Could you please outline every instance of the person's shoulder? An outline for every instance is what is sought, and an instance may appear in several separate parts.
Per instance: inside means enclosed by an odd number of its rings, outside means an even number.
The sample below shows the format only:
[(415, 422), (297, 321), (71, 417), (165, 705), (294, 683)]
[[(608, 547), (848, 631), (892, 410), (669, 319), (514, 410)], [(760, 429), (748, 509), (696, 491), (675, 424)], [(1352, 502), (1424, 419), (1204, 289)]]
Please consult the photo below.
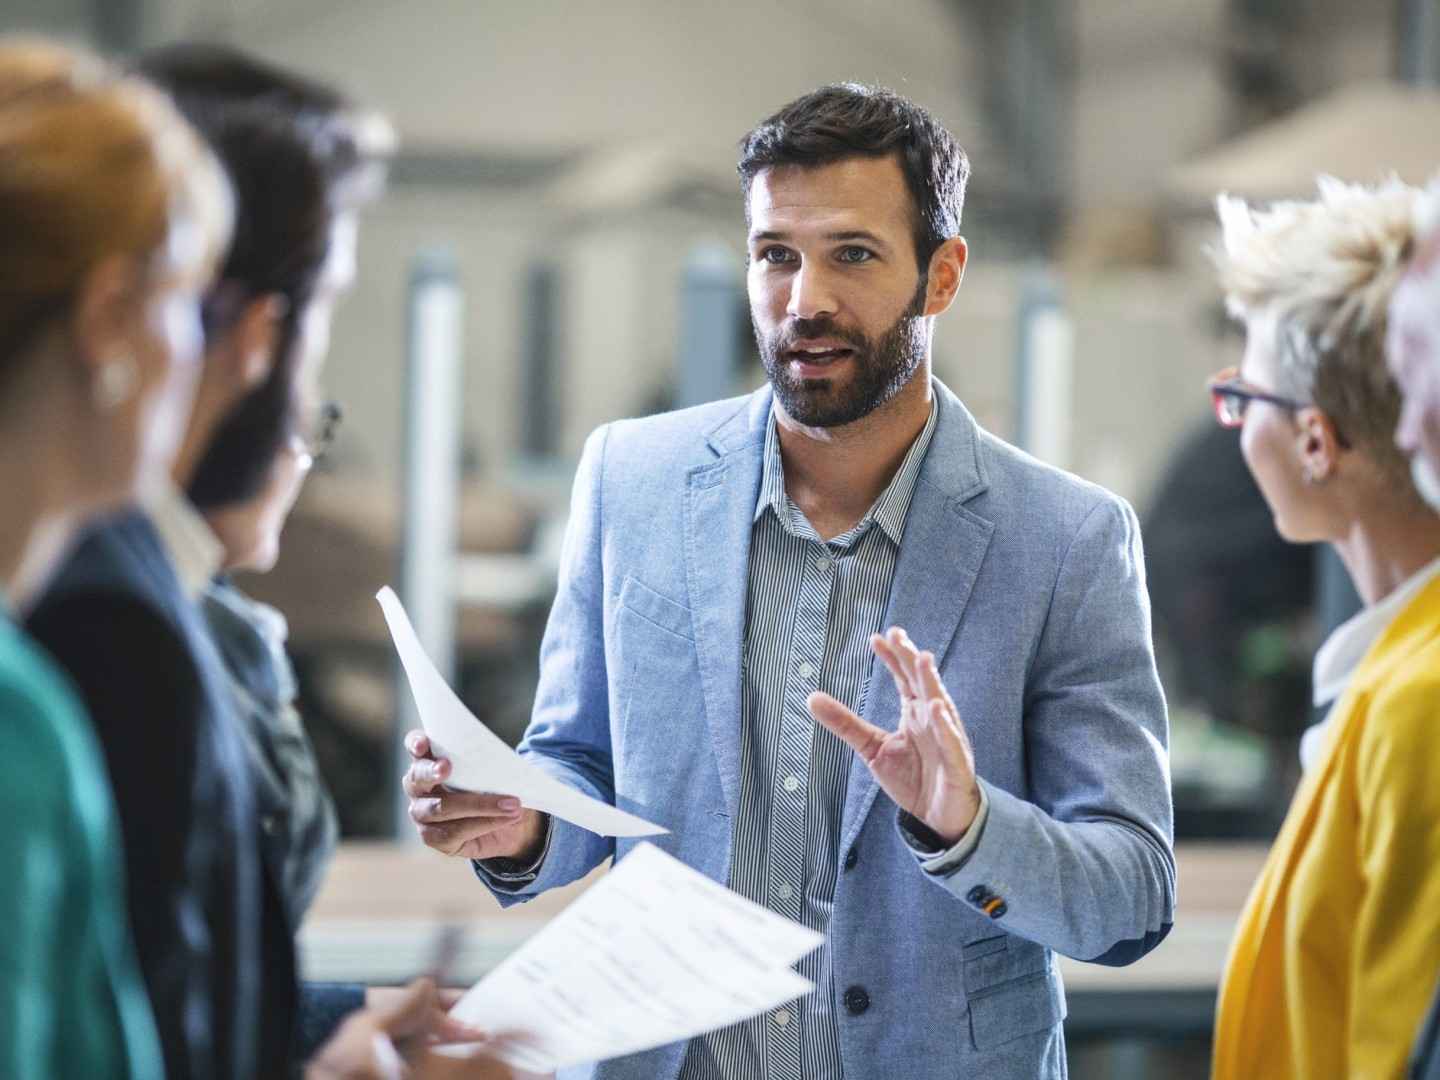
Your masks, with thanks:
[(1099, 484), (1040, 460), (982, 428), (978, 430), (979, 454), (988, 475), (987, 504), (993, 509), (1005, 508), (1012, 514), (1022, 516), (1035, 528), (1047, 524), (1058, 532), (1071, 534), (1085, 523), (1097, 517), (1127, 521), (1133, 517), (1133, 510), (1125, 499)]
[(1401, 764), (1408, 762), (1418, 764), (1432, 760), (1440, 740), (1440, 634), (1440, 626), (1432, 626), (1428, 638), (1412, 649), (1399, 662), (1388, 666), (1371, 690), (1369, 714), (1362, 739), (1372, 754), (1378, 751), (1386, 758)]
[(0, 715), (4, 716), (7, 741), (2, 767), (9, 776), (0, 785), (9, 788), (17, 783), (28, 785), (31, 778), (49, 777), (41, 783), (46, 790), (63, 792), (68, 800), (71, 794), (72, 777), (83, 756), (92, 768), (97, 761), (78, 698), (60, 669), (43, 649), (15, 626), (6, 623), (0, 624)]
[(173, 577), (161, 539), (147, 516), (139, 509), (128, 509), (101, 519), (89, 526), (77, 540), (69, 555), (52, 577), (39, 603), (43, 604), (53, 597), (73, 593), (129, 593), (139, 595), (154, 595), (165, 590)]
[(689, 459), (712, 444), (722, 448), (742, 444), (751, 433), (757, 393), (737, 397), (643, 417), (618, 420), (605, 425), (592, 438), (604, 437), (606, 454), (654, 460)]

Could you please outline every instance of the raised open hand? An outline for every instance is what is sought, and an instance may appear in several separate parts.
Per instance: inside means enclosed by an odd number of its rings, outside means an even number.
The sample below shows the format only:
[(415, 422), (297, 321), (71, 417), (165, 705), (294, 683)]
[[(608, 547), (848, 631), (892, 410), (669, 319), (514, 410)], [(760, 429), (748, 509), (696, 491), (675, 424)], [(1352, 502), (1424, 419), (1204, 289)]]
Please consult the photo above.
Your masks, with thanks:
[(893, 732), (871, 725), (824, 691), (812, 693), (806, 702), (813, 717), (854, 749), (892, 800), (932, 829), (950, 846), (957, 842), (973, 822), (981, 803), (971, 744), (954, 703), (940, 680), (933, 653), (919, 651), (904, 630), (894, 626), (883, 635), (872, 635), (871, 646), (894, 676), (901, 704), (900, 722)]

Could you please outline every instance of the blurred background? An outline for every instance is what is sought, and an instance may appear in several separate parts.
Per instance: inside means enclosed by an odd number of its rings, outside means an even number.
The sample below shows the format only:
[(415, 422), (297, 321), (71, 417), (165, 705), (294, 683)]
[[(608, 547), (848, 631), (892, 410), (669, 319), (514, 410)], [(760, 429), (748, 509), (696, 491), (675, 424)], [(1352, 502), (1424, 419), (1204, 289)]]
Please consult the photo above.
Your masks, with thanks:
[[(311, 969), (374, 977), (403, 972), (407, 919), (427, 918), (453, 888), (453, 904), (492, 907), (462, 868), (389, 846), (357, 843), (398, 837), (396, 719), (406, 711), (374, 592), (396, 582), (440, 666), (478, 717), (513, 741), (525, 726), (577, 452), (596, 424), (742, 392), (762, 382), (744, 301), (743, 218), (734, 168), (736, 142), (760, 118), (825, 81), (858, 80), (889, 85), (930, 108), (961, 139), (975, 174), (964, 214), (972, 259), (958, 302), (938, 326), (935, 369), (985, 426), (1126, 497), (1141, 513), (1146, 539), (1158, 650), (1170, 706), (1183, 917), (1172, 940), (1127, 975), (1071, 970), (1071, 1052), (1074, 1075), (1203, 1075), (1215, 980), (1240, 902), (1298, 778), (1299, 733), (1310, 722), (1309, 661), (1325, 630), (1352, 610), (1338, 569), (1309, 549), (1283, 546), (1248, 475), (1233, 432), (1220, 431), (1202, 386), (1207, 375), (1238, 361), (1240, 343), (1226, 323), (1204, 250), (1215, 237), (1212, 198), (1221, 189), (1262, 199), (1306, 195), (1320, 172), (1372, 182), (1391, 172), (1422, 183), (1440, 167), (1440, 0), (2, 0), (3, 29), (45, 30), (121, 55), (178, 38), (219, 39), (337, 83), (394, 119), (402, 140), (387, 197), (365, 217), (358, 286), (337, 318), (327, 389), (346, 411), (335, 451), (313, 477), (287, 533), (281, 566), (246, 589), (283, 610), (290, 621), (302, 703), (351, 845), (307, 935)], [(424, 909), (364, 885), (380, 859), (402, 859), (406, 875), (449, 874)], [(533, 927), (544, 913), (472, 945), (471, 967), (481, 970)]]

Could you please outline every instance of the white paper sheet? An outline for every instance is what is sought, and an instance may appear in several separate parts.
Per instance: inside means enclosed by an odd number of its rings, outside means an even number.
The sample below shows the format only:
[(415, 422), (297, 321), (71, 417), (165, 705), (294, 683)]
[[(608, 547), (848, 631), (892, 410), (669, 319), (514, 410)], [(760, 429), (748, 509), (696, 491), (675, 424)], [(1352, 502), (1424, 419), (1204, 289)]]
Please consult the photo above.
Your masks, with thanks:
[(441, 676), (420, 643), (406, 612), (392, 589), (383, 587), (377, 595), (414, 696), (419, 716), (436, 756), (450, 758), (452, 769), (445, 785), (461, 790), (519, 797), (523, 806), (556, 816), (600, 835), (629, 837), (662, 834), (668, 830), (593, 798), (564, 783), (519, 756), (471, 713)]
[(699, 1035), (780, 1007), (812, 992), (815, 986), (789, 967), (821, 944), (824, 937), (742, 898), (645, 842), (468, 992), (452, 1010), (454, 1016), (493, 1035), (487, 1050), (517, 1068), (546, 1073), (569, 1065), (612, 1058)]

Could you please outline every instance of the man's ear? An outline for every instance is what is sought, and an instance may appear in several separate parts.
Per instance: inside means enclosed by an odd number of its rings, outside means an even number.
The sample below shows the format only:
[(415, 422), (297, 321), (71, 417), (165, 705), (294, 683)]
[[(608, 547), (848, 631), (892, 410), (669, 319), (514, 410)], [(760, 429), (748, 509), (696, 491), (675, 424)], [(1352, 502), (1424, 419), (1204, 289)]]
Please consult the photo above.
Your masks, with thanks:
[(1315, 484), (1324, 483), (1336, 474), (1344, 447), (1334, 422), (1320, 408), (1309, 406), (1298, 410), (1295, 416), (1297, 433), (1297, 451), (1306, 481)]
[(285, 298), (275, 292), (256, 297), (247, 302), (238, 318), (228, 332), (234, 366), (233, 373), (239, 384), (238, 389), (245, 393), (256, 387), (268, 377), (276, 362), (281, 327), (287, 308)]
[(125, 355), (132, 364), (138, 359), (132, 355), (136, 291), (138, 284), (138, 270), (128, 258), (116, 255), (99, 262), (83, 279), (71, 313), (69, 328), (77, 356), (92, 378), (102, 367)]
[(923, 315), (932, 316), (943, 314), (951, 305), (960, 286), (968, 259), (968, 245), (963, 237), (955, 237), (945, 241), (932, 255), (928, 269), (926, 298)]

